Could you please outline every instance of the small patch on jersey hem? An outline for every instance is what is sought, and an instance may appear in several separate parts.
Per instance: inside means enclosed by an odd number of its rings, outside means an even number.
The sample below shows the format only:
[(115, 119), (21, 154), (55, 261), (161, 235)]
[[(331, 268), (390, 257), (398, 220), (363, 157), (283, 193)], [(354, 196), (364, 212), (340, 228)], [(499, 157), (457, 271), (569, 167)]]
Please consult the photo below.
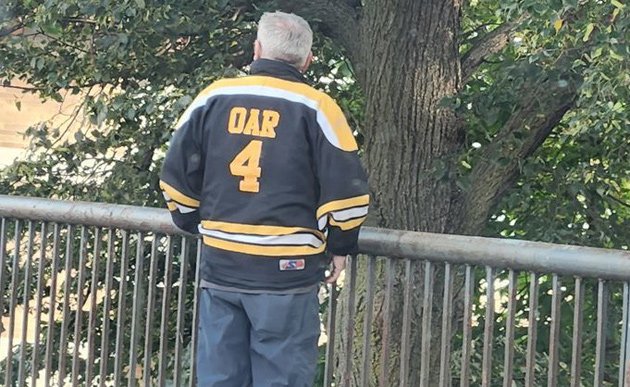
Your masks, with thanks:
[(279, 260), (279, 267), (280, 271), (289, 271), (304, 270), (305, 266), (305, 260), (303, 259), (292, 260), (282, 259), (283, 260)]

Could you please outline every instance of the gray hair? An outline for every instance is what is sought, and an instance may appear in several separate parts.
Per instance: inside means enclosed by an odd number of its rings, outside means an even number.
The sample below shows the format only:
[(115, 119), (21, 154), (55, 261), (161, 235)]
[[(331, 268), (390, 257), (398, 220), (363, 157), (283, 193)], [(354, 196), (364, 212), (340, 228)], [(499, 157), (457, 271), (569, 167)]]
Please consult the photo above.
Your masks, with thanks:
[(302, 18), (294, 14), (279, 12), (272, 13), (264, 13), (259, 21), (258, 28), (257, 38), (262, 48), (263, 58), (279, 60), (286, 62), (298, 68), (304, 65), (310, 53), (313, 39), (313, 33), (308, 23)]

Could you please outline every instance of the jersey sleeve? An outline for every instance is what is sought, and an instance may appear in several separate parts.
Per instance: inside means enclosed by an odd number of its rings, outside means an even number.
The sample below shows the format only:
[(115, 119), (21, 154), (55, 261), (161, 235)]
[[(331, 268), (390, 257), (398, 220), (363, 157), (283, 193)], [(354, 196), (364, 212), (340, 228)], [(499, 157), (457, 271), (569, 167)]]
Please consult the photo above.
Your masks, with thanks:
[(327, 239), (328, 251), (335, 255), (355, 254), (358, 250), (358, 238), (359, 230), (368, 213), (369, 200), (367, 176), (361, 164), (357, 150), (357, 143), (339, 106), (331, 98), (326, 98), (320, 105), (317, 113), (318, 133), (315, 143), (314, 158), (320, 193), (317, 214), (320, 229), (328, 229)]
[(198, 225), (200, 221), (199, 209), (200, 205), (201, 189), (203, 181), (203, 165), (202, 138), (201, 134), (202, 124), (201, 119), (203, 107), (196, 106), (194, 102), (185, 112), (179, 122), (171, 140), (160, 175), (160, 187), (175, 225), (181, 229), (190, 233), (198, 233)]

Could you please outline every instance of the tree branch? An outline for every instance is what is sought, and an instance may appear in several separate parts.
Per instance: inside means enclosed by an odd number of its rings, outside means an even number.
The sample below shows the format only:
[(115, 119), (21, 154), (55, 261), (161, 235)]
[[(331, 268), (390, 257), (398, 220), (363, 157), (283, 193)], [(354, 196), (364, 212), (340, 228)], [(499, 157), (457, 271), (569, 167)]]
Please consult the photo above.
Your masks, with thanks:
[(38, 91), (43, 90), (42, 88), (34, 87), (27, 87), (14, 85), (2, 83), (1, 85), (0, 83), (0, 88), (9, 88), (21, 90), (25, 91), (34, 92)]
[(486, 58), (503, 50), (508, 44), (513, 33), (525, 17), (524, 16), (514, 21), (505, 23), (475, 41), (473, 47), (466, 52), (462, 58), (462, 71), (464, 83), (467, 82), (476, 69)]
[(630, 208), (630, 203), (626, 202), (615, 196), (610, 194), (605, 195), (617, 203), (628, 208)]
[(61, 40), (50, 35), (46, 33), (41, 29), (40, 28), (39, 34), (46, 37), (46, 38), (51, 40), (61, 45), (66, 47), (71, 48), (80, 52), (88, 54), (89, 53), (88, 51), (74, 45)]
[(528, 90), (524, 91), (519, 106), (503, 127), (492, 143), (485, 147), (479, 161), (475, 163), (470, 175), (471, 186), (466, 196), (464, 223), (461, 231), (472, 234), (482, 229), (491, 211), (502, 196), (513, 184), (520, 172), (521, 165), (544, 141), (561, 120), (566, 112), (573, 107), (576, 100), (580, 80), (567, 76), (568, 79), (543, 79), (536, 83)]
[(1, 29), (0, 30), (0, 38), (3, 37), (10, 35), (24, 27), (24, 25), (23, 23), (19, 23), (13, 26)]

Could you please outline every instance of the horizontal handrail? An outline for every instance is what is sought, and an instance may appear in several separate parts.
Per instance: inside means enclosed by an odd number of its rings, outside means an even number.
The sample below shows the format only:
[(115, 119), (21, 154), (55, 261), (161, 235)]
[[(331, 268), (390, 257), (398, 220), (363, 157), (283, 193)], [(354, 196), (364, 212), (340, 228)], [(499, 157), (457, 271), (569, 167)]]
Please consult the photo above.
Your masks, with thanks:
[[(439, 261), (463, 264), (480, 265), (538, 272), (630, 281), (630, 251), (575, 246), (507, 239), (439, 234), (363, 227), (359, 239), (360, 251), (367, 254), (412, 259)], [(76, 201), (68, 201), (0, 195), (0, 217), (86, 225), (171, 234), (183, 234), (174, 225), (166, 209)]]

